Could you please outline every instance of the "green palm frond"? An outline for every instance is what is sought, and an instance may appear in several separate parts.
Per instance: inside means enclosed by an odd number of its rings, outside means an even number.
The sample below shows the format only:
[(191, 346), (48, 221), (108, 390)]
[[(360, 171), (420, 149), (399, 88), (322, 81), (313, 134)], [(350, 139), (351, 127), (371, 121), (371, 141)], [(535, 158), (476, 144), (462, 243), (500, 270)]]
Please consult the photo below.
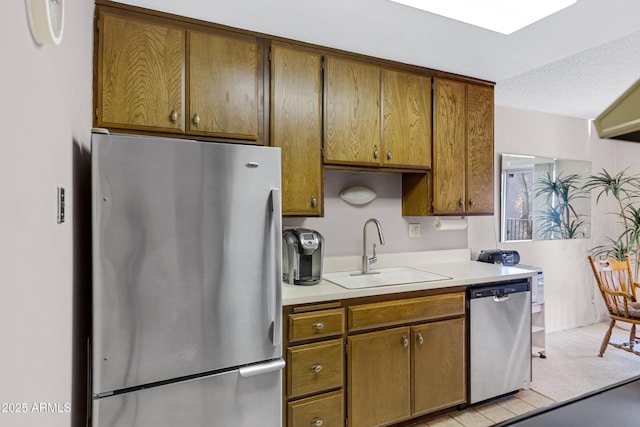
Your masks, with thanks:
[(585, 236), (584, 232), (579, 230), (586, 224), (585, 218), (576, 211), (573, 204), (576, 200), (588, 197), (588, 193), (581, 186), (582, 177), (577, 174), (564, 175), (560, 174), (555, 178), (548, 172), (537, 180), (534, 189), (534, 197), (542, 199), (544, 207), (537, 215), (539, 221), (538, 236), (544, 239), (571, 239)]

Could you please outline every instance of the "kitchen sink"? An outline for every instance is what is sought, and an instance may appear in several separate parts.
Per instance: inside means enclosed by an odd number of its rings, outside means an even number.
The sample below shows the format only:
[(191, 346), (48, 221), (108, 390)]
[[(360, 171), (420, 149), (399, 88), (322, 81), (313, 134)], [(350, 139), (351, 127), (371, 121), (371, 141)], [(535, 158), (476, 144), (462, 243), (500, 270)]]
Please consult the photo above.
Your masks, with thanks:
[(389, 268), (371, 269), (369, 273), (377, 273), (364, 275), (359, 271), (352, 271), (328, 273), (323, 275), (323, 279), (348, 289), (356, 289), (394, 285), (445, 280), (450, 280), (450, 277), (406, 267), (391, 267)]

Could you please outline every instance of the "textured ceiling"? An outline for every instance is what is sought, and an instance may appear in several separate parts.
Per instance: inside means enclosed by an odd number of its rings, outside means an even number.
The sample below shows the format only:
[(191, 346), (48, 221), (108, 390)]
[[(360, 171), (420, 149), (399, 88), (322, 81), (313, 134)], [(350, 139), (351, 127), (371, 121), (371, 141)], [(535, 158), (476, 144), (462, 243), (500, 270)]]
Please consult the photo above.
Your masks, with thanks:
[(594, 118), (640, 77), (640, 0), (577, 0), (576, 4), (510, 35), (503, 35), (385, 0), (233, 0), (193, 0), (182, 2), (171, 0), (117, 0), (121, 2), (269, 34), (474, 77), (496, 82), (496, 104), (588, 119)]
[(519, 108), (588, 119), (593, 119), (603, 111), (635, 82), (640, 78), (640, 30), (628, 35), (554, 62), (542, 66), (507, 79), (498, 81), (495, 94), (496, 104)]

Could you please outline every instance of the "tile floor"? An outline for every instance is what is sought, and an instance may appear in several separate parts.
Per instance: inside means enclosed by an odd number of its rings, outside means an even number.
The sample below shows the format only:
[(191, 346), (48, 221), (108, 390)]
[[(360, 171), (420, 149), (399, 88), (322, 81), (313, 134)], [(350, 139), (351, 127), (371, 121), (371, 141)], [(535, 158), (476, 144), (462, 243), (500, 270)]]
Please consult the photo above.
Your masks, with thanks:
[(548, 405), (554, 403), (553, 400), (533, 390), (528, 389), (509, 396), (496, 399), (490, 402), (470, 407), (463, 410), (453, 411), (435, 418), (420, 422), (413, 425), (413, 427), (488, 427), (514, 417)]
[[(609, 347), (603, 358), (597, 356), (602, 338), (608, 327), (608, 321), (565, 331), (555, 332), (547, 335), (547, 359), (533, 358), (533, 379), (531, 388), (506, 397), (495, 399), (487, 403), (470, 407), (459, 411), (451, 411), (433, 418), (428, 418), (415, 423), (411, 427), (478, 427), (491, 426), (539, 408), (583, 394), (640, 374), (640, 360), (637, 356), (615, 348)], [(628, 331), (623, 329), (613, 329), (612, 342), (626, 342)], [(589, 375), (575, 375), (576, 372), (589, 372)]]

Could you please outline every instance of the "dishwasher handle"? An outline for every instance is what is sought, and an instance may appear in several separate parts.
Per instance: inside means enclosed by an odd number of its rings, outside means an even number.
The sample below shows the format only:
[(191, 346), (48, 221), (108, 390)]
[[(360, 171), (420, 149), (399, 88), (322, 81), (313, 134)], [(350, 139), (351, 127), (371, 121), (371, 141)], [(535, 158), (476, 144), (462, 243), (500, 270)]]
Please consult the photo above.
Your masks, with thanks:
[(493, 295), (493, 299), (495, 303), (505, 302), (509, 300), (509, 294), (502, 294), (504, 295), (494, 296)]

